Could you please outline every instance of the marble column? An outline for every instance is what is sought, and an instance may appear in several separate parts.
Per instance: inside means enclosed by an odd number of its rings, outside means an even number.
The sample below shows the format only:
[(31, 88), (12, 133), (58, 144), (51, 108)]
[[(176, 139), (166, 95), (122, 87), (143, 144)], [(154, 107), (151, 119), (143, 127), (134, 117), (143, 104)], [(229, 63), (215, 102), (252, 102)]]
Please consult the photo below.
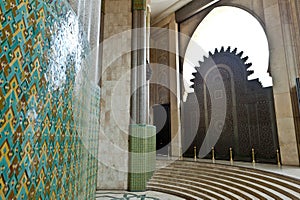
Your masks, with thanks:
[(132, 72), (131, 79), (132, 77), (131, 86), (132, 91), (131, 110), (131, 116), (133, 123), (138, 124), (147, 124), (147, 110), (146, 106), (147, 104), (146, 71), (146, 17), (147, 13), (146, 8), (146, 1), (134, 0), (133, 3), (133, 20), (132, 29), (133, 27), (132, 34), (132, 46), (133, 50), (132, 55)]
[[(150, 117), (150, 91), (150, 81), (152, 74), (151, 64), (149, 63), (150, 61), (150, 29), (151, 29), (150, 25), (151, 9), (149, 5), (147, 7), (146, 25), (146, 59), (148, 62), (149, 66), (146, 66), (150, 68), (149, 70), (151, 70), (150, 75), (146, 80), (147, 81), (146, 90), (147, 97), (146, 102), (146, 114), (147, 120), (146, 118), (146, 123), (149, 124), (150, 122), (149, 115)], [(146, 68), (146, 73), (148, 73), (147, 70)], [(148, 76), (147, 74), (146, 77)]]
[(126, 190), (128, 187), (128, 155), (129, 142), (128, 129), (130, 122), (130, 99), (131, 93), (130, 89), (131, 81), (130, 75), (131, 65), (131, 42), (132, 16), (132, 0), (102, 0), (102, 20), (101, 51), (102, 56), (101, 63), (102, 67), (101, 72), (101, 114), (100, 122), (101, 126), (99, 137), (98, 178), (98, 189), (107, 190)]

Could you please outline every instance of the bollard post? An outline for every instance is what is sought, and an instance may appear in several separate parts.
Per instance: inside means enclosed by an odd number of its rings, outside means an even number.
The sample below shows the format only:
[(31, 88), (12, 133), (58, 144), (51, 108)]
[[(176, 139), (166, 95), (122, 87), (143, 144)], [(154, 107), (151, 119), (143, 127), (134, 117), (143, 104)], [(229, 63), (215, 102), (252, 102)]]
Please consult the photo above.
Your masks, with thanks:
[(230, 162), (232, 166), (233, 163), (233, 152), (231, 146), (229, 150), (230, 150)]
[(196, 150), (197, 150), (196, 146), (194, 146), (194, 147), (194, 161), (197, 161), (197, 154), (196, 156), (197, 152)]
[(278, 167), (281, 167), (280, 156), (279, 150), (277, 148), (276, 152), (277, 156), (277, 161)]
[(180, 156), (179, 154), (179, 160), (183, 160), (182, 151), (182, 146), (179, 151)]
[(255, 151), (253, 147), (252, 150), (252, 163), (255, 164)]
[(215, 151), (213, 146), (212, 149), (212, 162), (215, 163)]
[(170, 160), (170, 145), (168, 145), (168, 160)]

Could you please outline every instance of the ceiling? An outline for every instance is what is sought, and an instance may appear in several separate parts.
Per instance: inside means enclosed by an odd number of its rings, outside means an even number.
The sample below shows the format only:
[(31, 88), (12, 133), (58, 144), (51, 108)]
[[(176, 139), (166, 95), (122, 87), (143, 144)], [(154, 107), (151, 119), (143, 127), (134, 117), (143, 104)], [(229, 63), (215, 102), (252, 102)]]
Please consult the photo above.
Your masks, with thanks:
[(192, 1), (193, 0), (151, 0), (150, 7), (151, 5), (151, 17), (153, 22), (160, 21), (158, 20), (162, 19), (170, 14), (175, 11), (182, 7), (188, 3)]

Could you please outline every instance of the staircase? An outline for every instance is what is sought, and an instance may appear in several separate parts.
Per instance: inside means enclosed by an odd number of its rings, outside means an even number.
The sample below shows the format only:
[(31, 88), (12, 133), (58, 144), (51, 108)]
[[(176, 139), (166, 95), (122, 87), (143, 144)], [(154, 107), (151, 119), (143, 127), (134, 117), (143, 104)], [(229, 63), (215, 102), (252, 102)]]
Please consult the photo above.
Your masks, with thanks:
[[(248, 168), (225, 165), (199, 162), (185, 161), (175, 161), (162, 168), (158, 168), (154, 175), (148, 183), (147, 188), (149, 190), (172, 194), (187, 199), (230, 199), (237, 200), (244, 199), (249, 200), (258, 199), (262, 200), (277, 199), (300, 199), (300, 180), (290, 177), (265, 171)], [(157, 165), (162, 166), (162, 165), (159, 160)]]

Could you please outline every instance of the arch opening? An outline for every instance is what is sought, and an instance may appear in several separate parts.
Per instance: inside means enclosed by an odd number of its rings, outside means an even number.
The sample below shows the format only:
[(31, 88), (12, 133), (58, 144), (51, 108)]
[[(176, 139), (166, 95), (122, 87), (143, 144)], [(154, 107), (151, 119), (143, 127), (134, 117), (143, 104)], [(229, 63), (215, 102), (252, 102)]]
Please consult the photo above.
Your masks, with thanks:
[[(267, 162), (276, 163), (276, 151), (279, 147), (274, 107), (272, 84), (272, 78), (268, 72), (269, 62), (269, 47), (266, 33), (257, 19), (248, 12), (239, 8), (228, 6), (222, 6), (214, 9), (203, 19), (196, 29), (187, 48), (183, 65), (183, 80), (191, 80), (184, 85), (187, 99), (183, 106), (183, 135), (196, 135), (190, 146), (183, 147), (188, 150), (183, 154), (191, 158), (194, 154), (194, 147), (197, 146), (197, 153), (200, 158), (211, 158), (211, 148), (215, 148), (216, 158), (228, 160), (230, 156), (229, 150), (233, 148), (235, 160), (252, 161), (251, 150), (256, 149), (256, 155), (259, 162)], [(200, 109), (198, 115), (199, 119), (198, 129), (196, 134), (191, 133), (187, 120), (196, 107)], [(183, 146), (188, 143), (183, 137)], [(223, 120), (219, 117), (223, 115)]]

